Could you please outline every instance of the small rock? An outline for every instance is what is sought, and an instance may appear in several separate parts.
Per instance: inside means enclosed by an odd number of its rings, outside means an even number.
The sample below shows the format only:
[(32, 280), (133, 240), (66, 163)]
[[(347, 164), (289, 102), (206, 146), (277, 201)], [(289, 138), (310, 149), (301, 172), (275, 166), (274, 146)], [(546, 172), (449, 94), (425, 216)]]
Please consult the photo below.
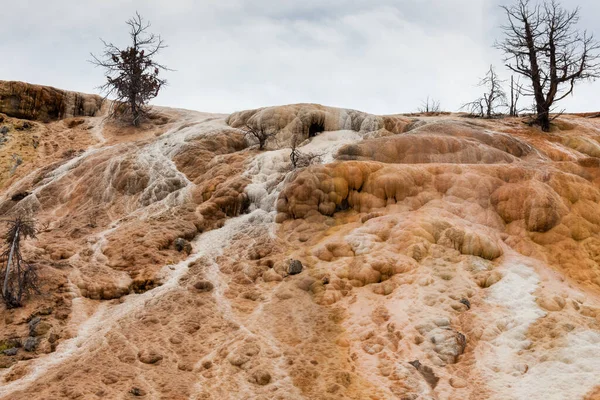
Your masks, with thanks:
[(214, 286), (211, 282), (203, 280), (199, 280), (201, 281), (198, 281), (194, 284), (194, 288), (201, 292), (209, 292), (213, 290)]
[(17, 354), (18, 350), (18, 348), (14, 347), (13, 348), (7, 349), (2, 352), (4, 355), (9, 356), (13, 356)]
[(299, 236), (299, 241), (302, 242), (307, 242), (311, 237), (312, 236), (306, 233), (301, 233)]
[(41, 322), (41, 318), (38, 316), (34, 317), (28, 322), (28, 324), (30, 330), (36, 325)]
[[(24, 192), (18, 192), (12, 195), (11, 197), (11, 201), (19, 201), (23, 199), (29, 195), (30, 193), (26, 191), (22, 191)], [(47, 314), (40, 314), (43, 315), (49, 315)]]
[(149, 364), (154, 364), (158, 362), (163, 359), (163, 356), (156, 351), (154, 350), (143, 350), (138, 353), (138, 358), (142, 363)]
[(146, 391), (143, 390), (143, 389), (136, 387), (134, 387), (128, 392), (135, 396), (137, 396), (141, 397), (146, 395)]
[(45, 334), (52, 328), (51, 324), (45, 321), (41, 320), (41, 318), (40, 317), (36, 317), (30, 321), (29, 324), (29, 334), (34, 337), (41, 336)]
[(175, 245), (176, 250), (180, 252), (184, 251), (189, 255), (192, 251), (192, 247), (189, 241), (186, 240), (182, 238), (177, 238), (174, 243)]
[(408, 363), (412, 365), (412, 366), (416, 368), (419, 373), (423, 376), (426, 381), (431, 387), (433, 390), (437, 385), (439, 378), (435, 374), (431, 368), (422, 364), (417, 360), (414, 361)]
[(253, 373), (251, 381), (259, 385), (263, 386), (269, 384), (271, 381), (271, 375), (267, 372), (262, 370), (258, 370)]
[(288, 268), (288, 272), (290, 275), (294, 275), (302, 273), (303, 267), (302, 263), (298, 260), (291, 260), (289, 265)]
[(450, 385), (454, 388), (464, 388), (467, 386), (467, 382), (463, 379), (458, 377), (452, 377), (450, 380)]
[(233, 353), (228, 356), (228, 360), (232, 365), (240, 367), (241, 366), (250, 360), (250, 357), (244, 354), (236, 352), (237, 353)]
[(9, 128), (7, 126), (4, 126), (0, 127), (0, 134), (4, 135), (8, 133), (9, 132)]
[(471, 307), (470, 301), (468, 299), (464, 298), (462, 298), (459, 302), (463, 304), (468, 308), (466, 309), (470, 309)]
[(31, 352), (35, 351), (36, 348), (38, 344), (38, 340), (34, 337), (28, 337), (25, 341), (23, 345), (23, 347), (26, 351)]
[(463, 354), (467, 344), (465, 335), (452, 329), (444, 329), (436, 328), (430, 332), (430, 340), (434, 345), (434, 350), (442, 361), (448, 364), (452, 364), (457, 362), (459, 356)]

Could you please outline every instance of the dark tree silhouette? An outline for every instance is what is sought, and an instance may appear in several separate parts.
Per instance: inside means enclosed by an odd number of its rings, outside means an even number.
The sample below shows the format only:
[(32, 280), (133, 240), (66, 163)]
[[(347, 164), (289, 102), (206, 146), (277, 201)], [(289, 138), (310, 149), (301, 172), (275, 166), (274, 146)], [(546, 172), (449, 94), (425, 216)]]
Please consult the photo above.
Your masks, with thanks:
[(427, 99), (422, 102), (421, 106), (418, 110), (418, 112), (423, 113), (437, 113), (441, 111), (440, 102), (440, 101), (433, 99), (431, 99), (428, 95)]
[(300, 143), (298, 136), (294, 135), (291, 140), (291, 148), (290, 159), (293, 169), (304, 168), (317, 163), (321, 162), (322, 158), (324, 154), (320, 153), (306, 153), (299, 150), (298, 147)]
[(521, 110), (518, 107), (518, 102), (520, 98), (523, 89), (523, 85), (521, 84), (519, 78), (515, 83), (514, 76), (511, 75), (510, 95), (509, 116), (514, 117), (518, 117)]
[(36, 234), (33, 220), (18, 217), (8, 221), (8, 230), (4, 236), (6, 249), (0, 256), (3, 268), (0, 272), (0, 280), (2, 283), (2, 297), (8, 309), (22, 306), (22, 297), (32, 291), (37, 291), (37, 275), (35, 266), (23, 260), (20, 248), (21, 241), (28, 238), (34, 238)]
[(462, 106), (463, 109), (468, 109), (471, 114), (481, 117), (491, 118), (499, 114), (497, 111), (498, 107), (502, 107), (506, 106), (506, 94), (503, 89), (502, 86), (503, 81), (500, 80), (492, 65), (490, 67), (484, 78), (481, 79), (478, 85), (479, 87), (483, 87), (485, 91), (481, 97), (473, 101)]
[(530, 0), (518, 0), (516, 4), (502, 7), (506, 13), (508, 24), (502, 27), (505, 35), (504, 40), (494, 45), (504, 52), (506, 65), (511, 70), (528, 78), (532, 86), (522, 93), (534, 97), (536, 118), (533, 123), (539, 124), (544, 131), (550, 131), (550, 115), (554, 104), (572, 93), (576, 82), (600, 77), (599, 51), (600, 46), (593, 36), (585, 31), (581, 32), (576, 27), (579, 20), (579, 8), (569, 11), (561, 7), (560, 3), (554, 0), (546, 1), (541, 5), (530, 6)]
[(149, 109), (148, 102), (158, 95), (161, 88), (166, 84), (166, 80), (159, 78), (160, 71), (169, 70), (166, 66), (157, 63), (154, 59), (161, 49), (166, 47), (161, 37), (147, 32), (150, 23), (145, 22), (137, 12), (134, 17), (125, 22), (130, 28), (131, 45), (122, 51), (112, 43), (108, 43), (101, 39), (104, 45), (104, 51), (101, 56), (92, 55), (92, 64), (105, 68), (106, 83), (99, 87), (108, 97), (114, 95), (116, 101), (113, 106), (110, 116), (119, 117), (130, 122), (135, 126), (139, 126), (143, 119), (148, 116)]
[(265, 145), (270, 138), (275, 136), (274, 133), (269, 133), (266, 128), (262, 127), (263, 126), (254, 127), (247, 123), (244, 129), (244, 135), (252, 140), (257, 140), (259, 144), (259, 150), (263, 150)]

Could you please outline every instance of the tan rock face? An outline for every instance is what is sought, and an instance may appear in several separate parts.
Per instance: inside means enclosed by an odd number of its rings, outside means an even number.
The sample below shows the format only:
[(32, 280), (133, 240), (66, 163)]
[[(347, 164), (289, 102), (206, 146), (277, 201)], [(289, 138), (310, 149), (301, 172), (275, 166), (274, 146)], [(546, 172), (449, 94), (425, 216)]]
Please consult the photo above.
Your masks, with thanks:
[(35, 85), (22, 82), (8, 81), (0, 81), (0, 112), (12, 117), (31, 120), (48, 121), (81, 116), (94, 116), (100, 112), (104, 100), (99, 96), (66, 91), (46, 86)]
[(281, 145), (285, 143), (289, 144), (293, 135), (303, 139), (316, 136), (324, 131), (352, 130), (351, 131), (367, 133), (383, 130), (389, 133), (400, 133), (409, 122), (408, 118), (397, 116), (376, 116), (354, 110), (341, 109), (312, 104), (298, 104), (294, 105), (264, 108), (239, 112), (230, 115), (226, 121), (229, 125), (235, 128), (243, 128), (248, 125), (257, 128), (261, 127), (270, 133), (275, 133)]
[[(105, 121), (102, 114), (43, 122), (53, 103), (51, 91), (14, 89), (34, 100), (19, 107), (33, 122), (5, 114), (0, 125), (6, 131), (0, 153), (0, 209), (5, 216), (31, 212), (42, 228), (36, 239), (24, 243), (23, 253), (38, 266), (42, 292), (27, 299), (24, 309), (0, 310), (0, 399), (88, 398), (255, 399), (498, 399), (551, 398), (590, 399), (598, 397), (600, 358), (596, 350), (600, 342), (600, 170), (596, 152), (600, 137), (600, 120), (562, 115), (552, 133), (542, 133), (514, 119), (472, 120), (452, 115), (431, 117), (383, 116), (307, 104), (244, 111), (228, 116), (158, 108), (156, 117), (137, 130)], [(322, 153), (319, 163), (296, 171), (290, 167), (288, 143), (297, 135), (300, 151)], [(247, 123), (277, 134), (264, 152), (248, 142), (241, 130)], [(13, 154), (18, 154), (23, 161), (15, 167)]]

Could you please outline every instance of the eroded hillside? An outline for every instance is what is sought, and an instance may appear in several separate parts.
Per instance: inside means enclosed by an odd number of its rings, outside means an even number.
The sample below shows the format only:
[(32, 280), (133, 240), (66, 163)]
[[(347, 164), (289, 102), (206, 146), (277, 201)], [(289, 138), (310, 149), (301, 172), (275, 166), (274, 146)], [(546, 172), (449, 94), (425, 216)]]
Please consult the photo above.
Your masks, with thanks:
[[(274, 107), (222, 115), (162, 108), (139, 130), (104, 119), (105, 107), (98, 98), (30, 85), (0, 82), (0, 185), (3, 216), (34, 215), (41, 230), (36, 239), (25, 242), (24, 255), (37, 265), (42, 291), (28, 299), (24, 308), (8, 310), (0, 306), (0, 397), (7, 399), (456, 399), (600, 399), (600, 119), (564, 114), (550, 133), (544, 133), (513, 118), (486, 121), (455, 115), (376, 116), (360, 112), (308, 104)], [(243, 134), (248, 125), (272, 134), (263, 152)], [(293, 169), (289, 156), (294, 142), (301, 153), (318, 155), (309, 167)]]

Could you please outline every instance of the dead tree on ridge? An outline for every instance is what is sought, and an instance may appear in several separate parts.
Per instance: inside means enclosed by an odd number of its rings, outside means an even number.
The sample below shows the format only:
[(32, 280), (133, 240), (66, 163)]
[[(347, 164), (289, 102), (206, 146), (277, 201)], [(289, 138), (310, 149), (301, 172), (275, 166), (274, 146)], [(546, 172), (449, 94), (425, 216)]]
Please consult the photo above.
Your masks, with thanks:
[(428, 96), (426, 100), (422, 102), (421, 106), (418, 110), (419, 113), (437, 113), (441, 112), (440, 101), (433, 99), (432, 99)]
[(35, 266), (24, 260), (21, 253), (21, 241), (30, 238), (34, 238), (36, 234), (33, 220), (27, 219), (21, 217), (17, 217), (8, 221), (8, 230), (4, 236), (6, 249), (0, 256), (0, 260), (3, 267), (0, 272), (0, 280), (2, 283), (2, 297), (8, 309), (22, 306), (22, 296), (37, 290), (37, 275)]
[(107, 82), (99, 88), (108, 96), (112, 95), (116, 96), (110, 116), (125, 119), (135, 126), (139, 126), (144, 118), (148, 116), (149, 111), (148, 102), (158, 95), (161, 88), (166, 84), (166, 80), (159, 78), (159, 72), (169, 69), (165, 66), (156, 62), (154, 58), (160, 51), (166, 47), (161, 37), (147, 32), (150, 24), (143, 21), (142, 17), (136, 12), (136, 16), (125, 22), (131, 28), (129, 33), (132, 44), (123, 51), (113, 44), (102, 41), (105, 48), (101, 56), (91, 55), (93, 64), (104, 68)]
[(461, 108), (469, 110), (470, 114), (476, 116), (483, 118), (492, 118), (499, 114), (497, 108), (506, 106), (506, 94), (502, 87), (502, 82), (499, 78), (492, 65), (490, 67), (484, 78), (481, 79), (478, 86), (485, 88), (485, 91), (481, 97), (473, 101), (462, 106)]
[(540, 125), (543, 131), (550, 131), (550, 114), (555, 103), (563, 99), (573, 92), (575, 83), (600, 77), (600, 44), (586, 31), (580, 32), (576, 27), (579, 20), (579, 7), (571, 11), (563, 9), (557, 0), (547, 0), (541, 5), (530, 6), (530, 0), (518, 0), (513, 6), (502, 6), (508, 19), (508, 24), (502, 27), (505, 37), (501, 42), (496, 42), (495, 47), (504, 51), (506, 66), (514, 72), (524, 76), (530, 81), (531, 86), (523, 94), (534, 97), (536, 117), (533, 123)]

